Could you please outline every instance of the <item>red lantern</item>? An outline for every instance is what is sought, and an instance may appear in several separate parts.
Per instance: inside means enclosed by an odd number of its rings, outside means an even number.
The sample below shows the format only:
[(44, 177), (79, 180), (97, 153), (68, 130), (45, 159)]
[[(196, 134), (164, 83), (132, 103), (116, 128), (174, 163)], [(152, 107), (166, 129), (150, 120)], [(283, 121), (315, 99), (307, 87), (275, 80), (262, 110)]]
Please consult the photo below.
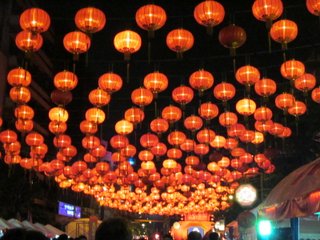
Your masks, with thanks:
[(120, 90), (123, 84), (122, 78), (117, 74), (110, 72), (108, 73), (106, 73), (100, 76), (98, 82), (99, 87), (110, 94), (112, 94), (112, 93)]
[(167, 89), (168, 85), (168, 79), (166, 75), (157, 71), (155, 71), (155, 72), (147, 74), (144, 79), (144, 81), (143, 83), (145, 88), (150, 90), (152, 93), (157, 94)]
[(27, 31), (23, 31), (17, 34), (15, 42), (18, 48), (23, 51), (28, 52), (35, 52), (39, 50), (42, 46), (43, 42), (43, 39), (41, 35), (39, 34), (35, 34), (31, 32)]
[(157, 135), (150, 133), (145, 133), (147, 134), (143, 134), (140, 138), (140, 143), (142, 147), (147, 148), (151, 148), (156, 145), (159, 141), (159, 139)]
[(79, 10), (76, 14), (75, 19), (75, 23), (78, 28), (84, 32), (90, 33), (94, 33), (102, 30), (104, 27), (106, 23), (106, 17), (104, 13), (100, 10), (96, 8), (92, 7), (86, 7), (88, 8), (83, 8)]
[(270, 27), (273, 20), (275, 20), (280, 17), (283, 11), (283, 5), (281, 0), (255, 0), (255, 1), (252, 6), (252, 11), (255, 18), (261, 21), (265, 21), (267, 25), (268, 29)]
[(44, 140), (43, 136), (40, 134), (36, 132), (32, 132), (28, 134), (25, 139), (26, 144), (30, 146), (37, 146), (43, 144)]
[(196, 145), (195, 141), (191, 139), (187, 139), (180, 145), (180, 149), (186, 152), (192, 152), (194, 150), (194, 146)]
[(244, 98), (238, 101), (237, 101), (236, 105), (236, 109), (238, 113), (244, 116), (249, 116), (253, 114), (255, 112), (256, 108), (256, 103), (252, 100), (248, 98)]
[(134, 157), (135, 153), (136, 155), (137, 150), (135, 146), (130, 144), (127, 145), (127, 146), (121, 149), (120, 154), (124, 156), (125, 157)]
[(143, 107), (149, 105), (153, 100), (153, 95), (151, 91), (145, 88), (141, 87), (132, 91), (131, 95), (131, 99), (133, 103), (141, 107)]
[(255, 84), (256, 82), (260, 80), (260, 73), (258, 69), (252, 66), (248, 65), (240, 67), (236, 72), (236, 74), (235, 76), (237, 81), (242, 84), (247, 86), (251, 86)]
[(175, 88), (172, 92), (172, 98), (173, 100), (181, 105), (183, 105), (187, 104), (191, 102), (194, 96), (193, 90), (189, 87), (182, 85), (180, 86)]
[(271, 134), (277, 136), (282, 134), (284, 130), (284, 126), (282, 124), (274, 122), (268, 131)]
[(0, 140), (3, 144), (8, 143), (12, 143), (17, 141), (17, 135), (14, 131), (7, 129), (9, 130), (5, 130), (1, 132), (0, 133)]
[(31, 99), (31, 93), (29, 89), (25, 87), (12, 87), (9, 93), (10, 99), (15, 102), (19, 104), (24, 104), (28, 103)]
[(235, 92), (236, 92), (235, 88), (232, 84), (224, 82), (222, 82), (215, 86), (213, 93), (214, 93), (215, 98), (224, 102), (225, 102), (231, 99), (235, 96)]
[(111, 98), (109, 94), (105, 91), (99, 88), (92, 90), (89, 94), (89, 99), (90, 103), (96, 106), (97, 107), (101, 107), (106, 105), (110, 102)]
[(32, 80), (31, 74), (26, 70), (22, 68), (14, 68), (9, 72), (7, 76), (7, 80), (10, 85), (14, 87), (25, 86), (23, 87), (28, 87), (30, 84)]
[(110, 142), (111, 146), (115, 149), (121, 149), (125, 147), (129, 144), (129, 142), (128, 138), (122, 135), (114, 135), (110, 140)]
[(210, 120), (218, 116), (219, 112), (219, 109), (216, 104), (209, 102), (204, 102), (206, 103), (202, 103), (198, 109), (198, 112), (201, 117), (206, 120)]
[(194, 43), (194, 38), (191, 32), (182, 28), (178, 29), (176, 29), (169, 32), (166, 38), (166, 43), (169, 48), (170, 49), (175, 52), (177, 53), (178, 58), (181, 58), (183, 53), (184, 52), (192, 48), (192, 47)]
[(74, 89), (77, 85), (78, 81), (78, 77), (73, 73), (65, 70), (64, 71), (57, 73), (54, 78), (54, 86), (58, 89), (62, 91), (70, 91)]
[(98, 130), (98, 125), (95, 123), (85, 120), (83, 120), (80, 124), (80, 130), (82, 133), (89, 134), (95, 134)]
[(290, 107), (292, 107), (295, 101), (295, 97), (291, 94), (287, 93), (282, 93), (277, 96), (275, 100), (276, 107), (283, 110), (283, 111), (287, 111)]
[(20, 15), (20, 21), (19, 19), (20, 27), (24, 30), (26, 30), (35, 33), (40, 33), (44, 32), (48, 30), (50, 26), (50, 18), (49, 14), (45, 11), (39, 8), (30, 8), (26, 10)]
[(303, 63), (294, 59), (286, 61), (281, 65), (281, 66), (280, 70), (283, 77), (290, 80), (294, 80), (298, 78), (304, 74), (305, 72), (305, 67)]
[(164, 9), (161, 7), (157, 5), (153, 4), (148, 4), (139, 8), (136, 13), (135, 18), (136, 21), (139, 27), (143, 29), (148, 31), (150, 34), (151, 37), (153, 33), (153, 32), (163, 27), (167, 19), (166, 13)]
[(104, 121), (106, 117), (106, 116), (103, 110), (93, 107), (95, 108), (90, 108), (86, 111), (85, 116), (86, 120), (98, 124), (102, 124)]
[(218, 25), (219, 24), (223, 21), (225, 15), (225, 11), (223, 5), (222, 5), (218, 2), (211, 0), (207, 0), (200, 3), (195, 7), (194, 12), (194, 17), (198, 24), (205, 26), (208, 30), (208, 33), (211, 33), (213, 27)]
[(307, 8), (310, 13), (316, 16), (320, 16), (320, 4), (319, 0), (307, 0), (306, 3)]
[(126, 120), (134, 124), (137, 124), (143, 121), (145, 116), (143, 110), (140, 110), (142, 109), (135, 107), (133, 107), (126, 110), (124, 115), (125, 119)]
[(24, 133), (32, 131), (32, 130), (34, 126), (34, 124), (32, 120), (27, 120), (17, 119), (15, 123), (15, 126), (18, 131)]
[(72, 143), (71, 137), (68, 135), (64, 134), (60, 134), (60, 135), (55, 136), (53, 140), (54, 146), (58, 148), (63, 148), (71, 145)]
[(215, 148), (219, 148), (217, 149), (224, 147), (224, 146), (226, 142), (226, 141), (225, 137), (218, 135), (216, 135), (214, 139), (209, 143), (211, 147)]
[(312, 95), (311, 96), (314, 102), (319, 103), (320, 103), (320, 87), (316, 87), (318, 88), (314, 88), (312, 92)]
[(168, 105), (170, 106), (165, 107), (162, 111), (161, 115), (163, 119), (167, 120), (168, 122), (173, 123), (181, 119), (182, 115), (182, 113), (181, 109), (173, 105)]
[(169, 124), (167, 120), (162, 118), (157, 118), (153, 120), (150, 123), (150, 129), (154, 132), (158, 134), (161, 134), (165, 132), (169, 129)]
[(91, 44), (91, 40), (90, 39), (85, 33), (79, 31), (75, 31), (67, 34), (65, 36), (63, 40), (63, 44), (66, 50), (71, 53), (75, 55), (76, 55), (87, 52), (89, 49)]
[(125, 60), (129, 60), (131, 54), (136, 52), (140, 49), (141, 45), (141, 38), (138, 33), (128, 30), (127, 30), (117, 33), (114, 39), (114, 45), (117, 51), (118, 51), (124, 54)]
[(263, 97), (268, 97), (276, 92), (277, 87), (276, 83), (272, 79), (264, 78), (263, 78), (255, 84), (255, 92), (259, 95)]
[(265, 121), (256, 121), (255, 124), (255, 129), (260, 132), (268, 132), (272, 126), (273, 125), (273, 121), (269, 120)]
[(304, 74), (296, 79), (295, 78), (294, 84), (295, 88), (303, 92), (307, 92), (313, 89), (316, 85), (316, 79), (314, 75), (307, 73)]
[(244, 29), (240, 27), (235, 25), (236, 24), (232, 24), (228, 26), (221, 29), (219, 33), (219, 42), (225, 47), (230, 49), (230, 52), (231, 56), (235, 56), (236, 47), (237, 48), (238, 48), (242, 46), (245, 42), (247, 37), (246, 38), (246, 33)]
[(172, 149), (168, 149), (167, 153), (167, 157), (169, 158), (178, 160), (179, 159), (182, 157), (182, 151), (180, 149), (176, 148), (170, 148)]
[(203, 122), (201, 118), (195, 115), (192, 115), (188, 117), (184, 120), (184, 124), (185, 128), (193, 132), (198, 130), (203, 126)]
[(262, 106), (262, 107), (257, 108), (255, 112), (254, 111), (254, 116), (255, 120), (260, 121), (267, 121), (272, 119), (273, 114), (271, 109), (267, 107)]
[(199, 143), (203, 143), (208, 144), (214, 140), (216, 134), (215, 133), (213, 130), (206, 128), (199, 130), (196, 136), (197, 139)]
[(282, 48), (285, 49), (287, 48), (287, 44), (292, 41), (297, 37), (298, 32), (298, 28), (297, 24), (293, 21), (285, 19), (277, 21), (273, 24), (270, 30), (270, 35), (273, 40), (282, 44)]
[(174, 146), (178, 146), (182, 144), (186, 139), (187, 138), (185, 134), (183, 132), (176, 130), (170, 133), (169, 134), (167, 138), (169, 144)]
[(288, 113), (296, 117), (303, 115), (306, 112), (307, 108), (305, 104), (305, 103), (296, 100), (292, 106), (288, 109)]
[(151, 148), (151, 152), (156, 156), (162, 156), (166, 154), (167, 150), (167, 148), (165, 144), (163, 143), (159, 142)]
[(101, 143), (100, 139), (98, 137), (91, 135), (87, 135), (89, 136), (85, 136), (82, 140), (82, 146), (86, 149), (93, 149), (98, 147)]
[(192, 73), (189, 78), (189, 82), (190, 86), (201, 93), (206, 90), (212, 87), (214, 83), (214, 78), (212, 74), (205, 70), (201, 69), (197, 71)]
[(21, 105), (17, 107), (16, 106), (14, 113), (15, 117), (19, 119), (26, 120), (32, 120), (34, 116), (34, 110), (30, 107), (27, 105)]
[(118, 121), (115, 125), (115, 130), (117, 134), (123, 135), (127, 135), (131, 133), (132, 133), (132, 132), (134, 128), (133, 124), (132, 123), (128, 121), (123, 119), (123, 120)]
[(227, 130), (228, 136), (231, 137), (235, 137), (240, 138), (245, 131), (247, 129), (244, 127), (245, 126), (239, 123), (237, 123), (235, 124), (230, 126)]
[(238, 122), (238, 118), (236, 114), (232, 112), (223, 112), (225, 113), (221, 113), (219, 117), (219, 122), (221, 126), (228, 127), (237, 123)]
[(207, 144), (199, 143), (200, 144), (196, 144), (194, 147), (194, 153), (201, 156), (208, 154), (209, 150), (210, 150), (208, 145)]

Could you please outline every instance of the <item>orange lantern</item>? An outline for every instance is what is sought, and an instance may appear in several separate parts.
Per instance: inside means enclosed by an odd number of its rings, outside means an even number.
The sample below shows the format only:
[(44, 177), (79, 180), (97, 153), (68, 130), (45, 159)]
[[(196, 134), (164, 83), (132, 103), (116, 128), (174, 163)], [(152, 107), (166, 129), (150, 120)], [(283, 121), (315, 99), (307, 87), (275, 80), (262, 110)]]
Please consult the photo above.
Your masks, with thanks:
[(245, 42), (247, 37), (246, 34), (245, 30), (241, 27), (237, 26), (234, 24), (230, 24), (229, 26), (225, 27), (220, 30), (218, 38), (219, 38), (219, 42), (225, 47), (230, 49), (230, 55), (235, 57), (236, 49), (242, 46)]
[(140, 138), (140, 143), (142, 147), (147, 148), (151, 148), (156, 145), (159, 141), (159, 139), (157, 135), (150, 133), (145, 133), (147, 134), (143, 134)]
[(203, 126), (203, 122), (201, 118), (195, 115), (192, 115), (190, 116), (186, 118), (185, 117), (184, 124), (185, 128), (193, 132), (198, 130)]
[(22, 86), (27, 87), (29, 86), (32, 80), (31, 74), (26, 70), (22, 68), (14, 68), (9, 72), (7, 76), (7, 80), (10, 85), (14, 87)]
[(142, 109), (135, 107), (133, 107), (126, 110), (124, 116), (125, 120), (126, 120), (134, 124), (137, 124), (143, 121), (145, 116), (143, 110), (140, 110)]
[(140, 49), (141, 45), (141, 38), (138, 33), (135, 32), (130, 30), (127, 30), (117, 33), (114, 39), (114, 45), (117, 51), (118, 51), (124, 54), (124, 56), (125, 60), (129, 60), (131, 54), (136, 52)]
[(70, 145), (66, 147), (61, 149), (61, 151), (62, 155), (68, 158), (71, 158), (77, 155), (77, 148), (75, 146), (71, 145)]
[(294, 80), (298, 78), (304, 74), (305, 72), (305, 67), (303, 63), (294, 59), (286, 61), (281, 65), (280, 71), (282, 76), (287, 79), (292, 80)]
[(194, 43), (194, 39), (193, 34), (189, 31), (182, 28), (178, 29), (176, 29), (169, 32), (166, 38), (166, 43), (170, 50), (171, 50), (177, 53), (177, 57), (180, 58), (182, 58), (183, 52), (187, 51), (187, 50), (191, 49)]
[(157, 118), (153, 120), (150, 123), (150, 127), (151, 131), (152, 131), (158, 134), (161, 134), (165, 132), (169, 129), (169, 124), (167, 120), (162, 118)]
[(195, 166), (199, 164), (200, 162), (200, 161), (199, 157), (192, 155), (188, 156), (185, 160), (185, 163), (188, 165)]
[(274, 122), (268, 131), (271, 134), (277, 136), (282, 134), (284, 130), (284, 126), (282, 124)]
[(1, 132), (0, 133), (0, 140), (3, 144), (8, 143), (12, 143), (17, 141), (17, 134), (13, 131), (8, 129), (6, 130), (5, 130)]
[(227, 130), (228, 136), (231, 137), (236, 137), (240, 138), (245, 131), (247, 129), (244, 127), (245, 126), (239, 123), (237, 123), (235, 124), (230, 126)]
[(93, 149), (99, 147), (99, 146), (101, 143), (100, 139), (98, 137), (91, 135), (87, 135), (89, 136), (85, 136), (82, 140), (82, 146), (86, 149)]
[(283, 94), (279, 94), (275, 99), (275, 106), (284, 111), (286, 111), (291, 107), (292, 107), (295, 101), (295, 97), (291, 94), (287, 93), (281, 93)]
[(86, 111), (85, 116), (86, 120), (98, 124), (102, 124), (104, 121), (106, 117), (106, 116), (103, 110), (93, 107), (95, 108), (90, 108)]
[(255, 124), (255, 129), (260, 132), (268, 132), (272, 126), (273, 125), (273, 121), (269, 120), (265, 121), (256, 121)]
[(244, 116), (249, 116), (253, 114), (255, 112), (256, 108), (256, 103), (252, 100), (248, 98), (244, 98), (238, 101), (237, 101), (236, 105), (236, 109), (238, 113)]
[[(212, 74), (205, 70), (201, 69), (197, 71), (192, 73), (189, 78), (189, 83), (192, 88), (199, 91), (201, 93), (206, 90), (212, 87), (214, 83), (214, 78)], [(209, 2), (211, 1), (206, 1)]]
[(131, 95), (131, 99), (133, 103), (141, 107), (143, 107), (149, 105), (153, 100), (153, 95), (151, 91), (145, 88), (141, 87), (132, 91)]
[(135, 146), (130, 144), (127, 145), (127, 146), (121, 149), (120, 154), (126, 157), (132, 157), (136, 154), (137, 150)]
[(215, 132), (213, 130), (206, 128), (199, 130), (196, 136), (197, 139), (199, 143), (204, 143), (208, 144), (214, 140), (215, 136)]
[(196, 144), (194, 140), (190, 139), (187, 139), (179, 146), (181, 150), (183, 150), (185, 152), (192, 152), (194, 149), (195, 144)]
[(271, 109), (267, 107), (263, 106), (258, 108), (257, 108), (254, 113), (254, 116), (255, 120), (260, 121), (267, 121), (272, 119), (273, 114)]
[(105, 91), (99, 88), (92, 90), (89, 94), (89, 99), (90, 103), (96, 106), (97, 107), (101, 107), (107, 105), (110, 101), (111, 98), (109, 94)]
[(120, 90), (123, 84), (122, 78), (117, 74), (110, 72), (104, 74), (99, 77), (98, 82), (99, 87), (110, 94), (112, 94), (112, 93)]
[(182, 151), (180, 149), (176, 148), (171, 148), (167, 150), (167, 157), (173, 159), (177, 159), (177, 160), (181, 158), (182, 156)]
[(32, 130), (34, 126), (34, 124), (32, 120), (27, 120), (17, 119), (15, 123), (15, 126), (18, 131), (24, 133), (32, 131)]
[(268, 30), (271, 26), (273, 20), (275, 20), (280, 17), (283, 11), (283, 5), (281, 0), (255, 0), (255, 1), (252, 6), (252, 10), (254, 17), (258, 20), (266, 22), (266, 23)]
[(40, 33), (44, 32), (48, 30), (50, 26), (50, 18), (49, 14), (45, 11), (39, 8), (30, 8), (26, 10), (20, 15), (20, 17), (19, 21), (21, 29), (26, 30), (35, 33)]
[(292, 106), (288, 109), (288, 113), (296, 117), (300, 116), (306, 113), (307, 108), (306, 104), (300, 101), (298, 101), (296, 100)]
[(306, 3), (307, 8), (310, 13), (316, 16), (320, 16), (320, 4), (319, 0), (307, 0)]
[(92, 7), (86, 7), (88, 8), (83, 8), (79, 10), (76, 14), (75, 19), (75, 23), (78, 28), (84, 32), (91, 33), (89, 34), (94, 33), (99, 31), (103, 29), (106, 23), (106, 17), (104, 13), (100, 10), (96, 8)]
[(104, 176), (105, 174), (109, 172), (110, 168), (110, 167), (109, 163), (105, 162), (98, 162), (95, 167), (95, 168), (97, 172), (100, 176)]
[(187, 138), (185, 134), (181, 131), (175, 130), (168, 134), (168, 135), (167, 139), (169, 144), (174, 146), (178, 146), (182, 144), (186, 139)]
[(32, 132), (28, 134), (25, 139), (26, 144), (30, 146), (37, 146), (43, 144), (44, 140), (43, 136), (40, 134), (36, 132)]
[(152, 161), (154, 157), (153, 153), (151, 151), (147, 150), (143, 150), (139, 152), (138, 157), (141, 161)]
[(218, 116), (219, 113), (219, 109), (216, 104), (215, 104), (211, 102), (206, 102), (204, 103), (203, 103), (199, 106), (198, 111), (199, 115), (204, 119), (208, 121)]
[(30, 107), (27, 105), (21, 105), (17, 107), (16, 106), (14, 113), (15, 117), (19, 119), (26, 120), (32, 120), (34, 116), (34, 110)]
[(222, 5), (218, 2), (211, 0), (207, 0), (200, 3), (195, 7), (194, 12), (194, 17), (198, 24), (202, 25), (206, 27), (209, 34), (213, 33), (212, 32), (212, 28), (215, 26), (219, 25), (223, 20), (225, 15), (225, 11), (223, 5)]
[(51, 121), (62, 122), (67, 122), (67, 121), (69, 117), (68, 111), (65, 109), (61, 107), (53, 107), (55, 108), (51, 108), (49, 112), (49, 118)]
[(219, 122), (221, 126), (228, 127), (237, 123), (238, 122), (238, 118), (236, 114), (232, 112), (223, 112), (225, 113), (221, 113), (219, 117)]
[(163, 143), (159, 142), (151, 148), (151, 152), (156, 156), (161, 156), (165, 155), (167, 151), (167, 146)]
[(153, 4), (148, 4), (139, 8), (136, 13), (135, 18), (136, 21), (139, 27), (143, 29), (148, 31), (150, 37), (153, 37), (153, 33), (157, 30), (164, 26), (165, 22), (166, 22), (167, 18), (165, 10), (161, 7), (157, 5)]
[(157, 71), (155, 71), (155, 72), (147, 74), (144, 79), (144, 81), (143, 83), (145, 88), (150, 90), (153, 94), (157, 94), (167, 89), (168, 85), (168, 79), (166, 75)]
[(58, 148), (63, 148), (71, 145), (72, 143), (71, 137), (69, 135), (65, 134), (61, 134), (56, 136), (55, 136), (53, 140), (54, 146)]
[(252, 142), (255, 138), (255, 132), (251, 130), (245, 130), (239, 137), (239, 138), (242, 142), (247, 143)]
[(54, 86), (58, 89), (62, 91), (70, 91), (74, 89), (77, 85), (78, 83), (78, 77), (73, 73), (69, 71), (65, 70), (64, 71), (57, 73), (54, 78)]
[(259, 70), (255, 67), (248, 65), (246, 65), (241, 67), (236, 71), (236, 75), (235, 76), (237, 81), (242, 84), (249, 87), (253, 85), (258, 81), (260, 80), (260, 74)]
[(311, 96), (314, 102), (319, 103), (320, 103), (320, 87), (316, 87), (318, 88), (314, 88), (312, 92), (312, 95)]
[(31, 98), (31, 93), (29, 89), (25, 87), (12, 87), (10, 90), (9, 95), (11, 100), (19, 104), (25, 104), (29, 102)]
[(172, 98), (173, 100), (181, 105), (183, 105), (187, 104), (191, 102), (194, 96), (193, 90), (190, 87), (182, 85), (180, 86), (175, 88), (172, 92)]
[(290, 128), (286, 127), (284, 127), (283, 132), (276, 136), (282, 138), (287, 138), (291, 136), (292, 134), (292, 130)]
[(63, 44), (66, 50), (71, 53), (75, 55), (81, 54), (86, 52), (89, 50), (91, 43), (91, 41), (89, 37), (85, 33), (78, 31), (74, 31), (65, 35), (64, 39), (63, 40)]
[(258, 131), (254, 131), (254, 138), (251, 142), (256, 145), (261, 143), (264, 142), (264, 137), (263, 133), (262, 133)]
[(235, 96), (235, 92), (236, 92), (235, 88), (232, 84), (225, 82), (223, 82), (216, 85), (213, 91), (215, 98), (224, 102), (225, 102), (231, 99)]
[(161, 113), (162, 118), (166, 120), (171, 123), (173, 123), (181, 119), (182, 115), (182, 113), (181, 109), (173, 105), (169, 105), (164, 108)]
[(98, 127), (97, 123), (91, 122), (92, 121), (83, 120), (80, 124), (80, 130), (82, 133), (89, 134), (94, 134), (98, 131)]
[(115, 130), (117, 134), (123, 135), (127, 135), (131, 133), (132, 133), (133, 129), (133, 124), (130, 122), (126, 120), (122, 120), (118, 121), (115, 125)]
[(173, 169), (177, 167), (177, 162), (175, 160), (171, 159), (167, 159), (165, 160), (164, 160), (162, 165), (163, 165), (164, 168), (169, 169)]
[(273, 40), (282, 44), (282, 49), (286, 50), (285, 49), (287, 48), (287, 44), (292, 41), (297, 37), (298, 32), (298, 28), (297, 24), (293, 21), (285, 19), (277, 21), (273, 24), (270, 30), (270, 35)]
[(27, 52), (35, 52), (39, 50), (42, 47), (43, 43), (43, 39), (41, 35), (39, 34), (35, 34), (31, 32), (27, 31), (21, 31), (21, 32), (17, 34), (15, 41), (17, 47), (21, 50)]
[(196, 144), (194, 147), (194, 153), (201, 156), (208, 154), (208, 153), (210, 149), (208, 145), (203, 143), (198, 143), (200, 144)]
[(0, 129), (2, 127), (3, 121), (2, 117), (0, 115)]
[(268, 97), (276, 92), (277, 86), (275, 82), (271, 79), (267, 78), (264, 78), (262, 79), (256, 83), (254, 88), (256, 93), (261, 96), (264, 97)]
[(294, 84), (295, 88), (301, 91), (306, 93), (307, 92), (313, 89), (316, 85), (316, 79), (314, 75), (312, 74), (306, 73), (295, 79)]
[(215, 148), (219, 148), (217, 149), (224, 147), (224, 146), (226, 142), (226, 141), (225, 137), (218, 135), (216, 135), (214, 139), (209, 143), (211, 147)]
[(114, 149), (121, 149), (125, 147), (129, 144), (129, 142), (128, 138), (122, 135), (113, 135), (115, 136), (111, 137), (110, 141), (109, 141), (111, 145)]

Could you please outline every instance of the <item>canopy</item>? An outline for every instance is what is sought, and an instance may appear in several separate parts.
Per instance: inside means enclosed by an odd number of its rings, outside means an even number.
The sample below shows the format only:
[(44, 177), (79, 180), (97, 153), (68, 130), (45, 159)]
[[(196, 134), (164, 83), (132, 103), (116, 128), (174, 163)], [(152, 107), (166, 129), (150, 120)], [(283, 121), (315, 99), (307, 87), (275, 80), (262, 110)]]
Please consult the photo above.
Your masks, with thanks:
[(259, 213), (271, 219), (278, 220), (288, 218), (308, 216), (316, 212), (320, 211), (320, 157), (314, 161), (303, 166), (297, 169), (291, 173), (280, 182), (270, 193), (263, 204), (262, 208), (259, 211)]
[(11, 228), (10, 227), (7, 221), (1, 218), (0, 219), (0, 230), (7, 229)]
[(49, 230), (49, 231), (55, 235), (61, 235), (66, 233), (57, 228), (49, 224), (48, 224), (44, 226), (45, 228)]

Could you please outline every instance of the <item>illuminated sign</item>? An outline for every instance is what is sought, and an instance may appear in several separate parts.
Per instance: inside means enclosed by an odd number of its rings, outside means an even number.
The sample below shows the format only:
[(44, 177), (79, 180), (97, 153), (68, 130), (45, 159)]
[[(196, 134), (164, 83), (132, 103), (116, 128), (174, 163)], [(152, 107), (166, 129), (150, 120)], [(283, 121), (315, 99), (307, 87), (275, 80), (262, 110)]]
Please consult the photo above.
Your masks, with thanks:
[(59, 202), (58, 210), (58, 214), (64, 216), (75, 218), (80, 218), (81, 216), (81, 209), (80, 207), (69, 204), (62, 202), (59, 201), (58, 204)]

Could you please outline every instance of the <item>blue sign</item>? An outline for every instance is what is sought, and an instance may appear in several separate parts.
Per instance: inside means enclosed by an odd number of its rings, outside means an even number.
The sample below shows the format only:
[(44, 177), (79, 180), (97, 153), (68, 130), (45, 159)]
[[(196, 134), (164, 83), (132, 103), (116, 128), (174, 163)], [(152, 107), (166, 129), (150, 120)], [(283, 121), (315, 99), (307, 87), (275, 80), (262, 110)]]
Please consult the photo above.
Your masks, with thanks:
[(61, 202), (59, 200), (58, 214), (64, 216), (75, 218), (80, 218), (81, 216), (81, 208), (77, 206), (72, 205), (67, 203)]

